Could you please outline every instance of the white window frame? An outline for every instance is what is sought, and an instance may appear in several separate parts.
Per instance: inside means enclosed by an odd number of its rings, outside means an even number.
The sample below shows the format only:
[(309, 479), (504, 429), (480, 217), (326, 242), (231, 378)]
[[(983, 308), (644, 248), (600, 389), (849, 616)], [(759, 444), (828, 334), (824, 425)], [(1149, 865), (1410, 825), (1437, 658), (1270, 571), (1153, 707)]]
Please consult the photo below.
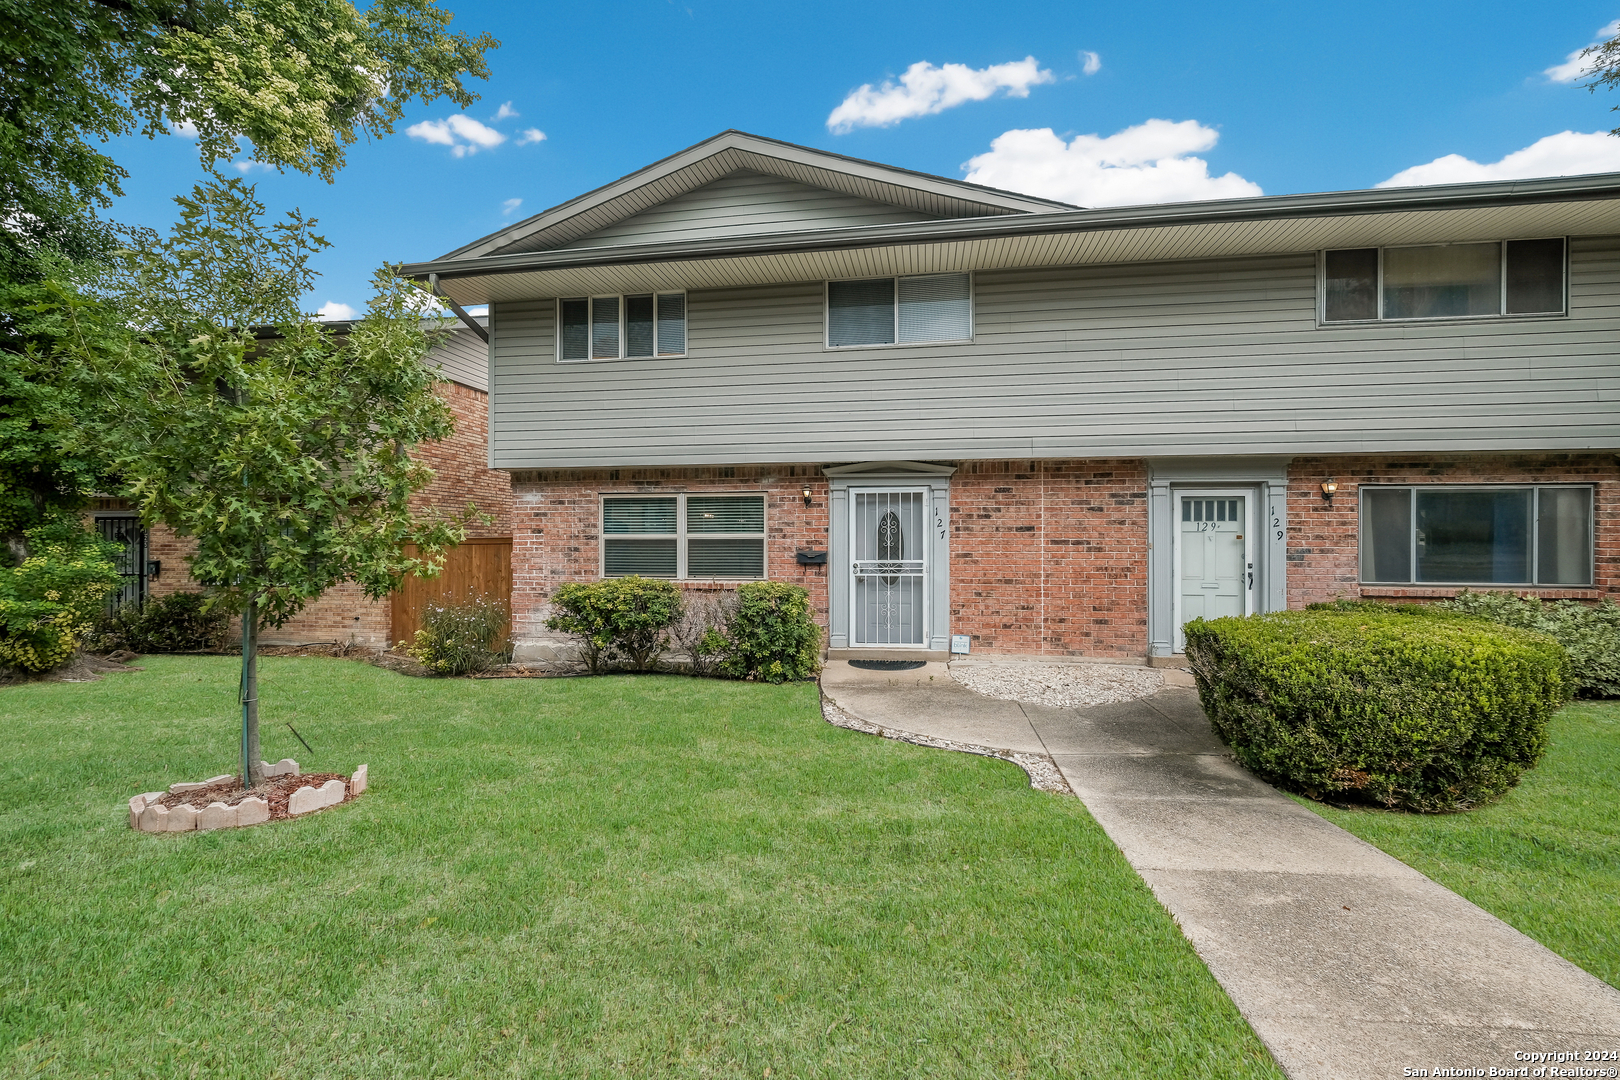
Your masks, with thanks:
[[(690, 299), (686, 290), (650, 290), (654, 300), (654, 347), (657, 348), (657, 302), (659, 297), (678, 295), (683, 296), (683, 338), (687, 349), (681, 353), (654, 354), (650, 356), (626, 356), (624, 351), (627, 346), (626, 321), (626, 297), (631, 296), (646, 296), (649, 292), (560, 296), (555, 298), (554, 313), (555, 362), (565, 364), (592, 363), (606, 363), (622, 361), (661, 361), (687, 358), (690, 348)], [(563, 342), (562, 304), (566, 301), (579, 300), (594, 301), (600, 299), (618, 299), (618, 329), (619, 355), (614, 357), (602, 357), (564, 358), (562, 354)], [(588, 344), (591, 324), (588, 313), (587, 338)]]
[[(976, 275), (970, 271), (939, 271), (923, 274), (891, 275), (873, 275), (825, 280), (823, 292), (823, 351), (843, 352), (857, 350), (924, 347), (973, 344), (976, 336)], [(968, 278), (969, 332), (965, 338), (918, 342), (899, 342), (899, 280), (906, 278), (938, 276), (965, 273)], [(837, 282), (881, 280), (886, 277), (894, 283), (893, 322), (893, 343), (884, 343), (835, 346), (830, 343), (830, 285)]]
[[(1520, 589), (1590, 589), (1596, 586), (1596, 524), (1598, 513), (1596, 485), (1577, 483), (1432, 484), (1386, 483), (1358, 485), (1356, 562), (1358, 584), (1369, 587)], [(1589, 514), (1587, 524), (1587, 542), (1590, 559), (1585, 584), (1523, 582), (1446, 582), (1417, 580), (1418, 570), (1416, 496), (1420, 490), (1441, 490), (1453, 492), (1480, 491), (1539, 491), (1546, 489), (1581, 489), (1589, 492)], [(1363, 577), (1362, 538), (1366, 531), (1366, 500), (1363, 492), (1406, 489), (1412, 497), (1409, 506), (1409, 578), (1406, 582), (1369, 580)], [(1532, 578), (1539, 576), (1540, 564), (1539, 550), (1541, 501), (1538, 494), (1534, 497), (1529, 532), (1529, 563)]]
[[(629, 491), (605, 492), (600, 495), (597, 518), (599, 542), (598, 579), (606, 579), (606, 548), (608, 540), (676, 539), (676, 577), (657, 580), (716, 582), (729, 581), (743, 582), (769, 579), (770, 498), (766, 492), (741, 490), (715, 491), (667, 492)], [(699, 539), (759, 539), (762, 551), (761, 574), (757, 577), (691, 577), (688, 573), (687, 501), (689, 496), (707, 497), (750, 497), (762, 499), (764, 517), (761, 531), (745, 533), (699, 533)], [(676, 532), (672, 534), (608, 534), (605, 529), (605, 504), (612, 500), (630, 498), (676, 498)]]
[[(1538, 236), (1507, 237), (1495, 242), (1499, 249), (1499, 288), (1497, 313), (1466, 316), (1429, 316), (1394, 318), (1384, 316), (1384, 253), (1389, 250), (1429, 247), (1464, 246), (1494, 242), (1489, 240), (1418, 244), (1380, 245), (1374, 246), (1378, 254), (1375, 293), (1378, 315), (1372, 319), (1329, 321), (1326, 317), (1327, 284), (1326, 259), (1329, 252), (1363, 250), (1368, 246), (1323, 248), (1319, 250), (1317, 273), (1317, 320), (1319, 329), (1327, 329), (1388, 324), (1471, 322), (1486, 320), (1512, 320), (1565, 318), (1569, 316), (1570, 282), (1570, 244), (1568, 236)], [(1562, 239), (1564, 246), (1562, 277), (1562, 310), (1554, 312), (1506, 313), (1507, 271), (1506, 244), (1521, 240), (1546, 240)]]

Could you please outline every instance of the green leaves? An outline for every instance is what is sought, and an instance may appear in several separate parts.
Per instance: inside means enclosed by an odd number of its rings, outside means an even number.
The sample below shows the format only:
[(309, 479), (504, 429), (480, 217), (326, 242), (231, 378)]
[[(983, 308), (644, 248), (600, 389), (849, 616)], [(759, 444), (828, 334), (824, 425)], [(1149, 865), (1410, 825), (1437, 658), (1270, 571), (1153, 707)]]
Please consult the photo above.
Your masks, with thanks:
[(671, 581), (630, 576), (588, 583), (580, 582), (565, 583), (552, 595), (551, 604), (556, 613), (546, 621), (547, 628), (579, 637), (582, 655), (592, 675), (601, 673), (606, 662), (626, 661), (633, 670), (651, 670), (670, 643), (669, 629), (682, 614), (682, 597), (679, 588)]
[(720, 666), (721, 672), (735, 678), (748, 678), (775, 683), (811, 678), (819, 669), (820, 628), (814, 621), (807, 591), (802, 586), (762, 580), (739, 586), (737, 605), (724, 631), (729, 645)]
[(1279, 612), (1245, 619), (1194, 620), (1186, 626), (1188, 656), (1211, 724), (1247, 767), (1318, 797), (1327, 793), (1423, 811), (1466, 809), (1502, 794), (1545, 749), (1547, 719), (1566, 699), (1566, 662), (1562, 648), (1544, 636), (1446, 614), (1415, 614), (1375, 605), (1349, 605), (1336, 609)]
[(0, 665), (36, 672), (48, 671), (67, 661), (88, 631), (106, 596), (120, 586), (122, 579), (113, 561), (119, 548), (103, 540), (72, 515), (59, 514), (27, 532), (27, 557), (15, 566), (0, 572)]
[[(451, 414), (434, 392), (436, 377), (422, 362), (437, 329), (418, 315), (426, 295), (414, 284), (381, 270), (366, 317), (342, 335), (307, 319), (297, 304), (310, 279), (308, 259), (325, 246), (310, 221), (294, 213), (268, 227), (251, 186), (218, 177), (180, 201), (181, 217), (167, 237), (148, 236), (120, 254), (106, 292), (125, 321), (126, 342), (62, 335), (61, 360), (89, 373), (86, 378), (100, 389), (113, 464), (147, 522), (163, 521), (198, 543), (191, 574), (211, 587), (226, 610), (239, 611), (256, 598), (265, 623), (278, 626), (327, 589), (351, 581), (373, 600), (387, 596), (409, 572), (436, 574), (445, 548), (463, 538), (466, 514), (452, 516), (431, 507), (414, 514), (411, 501), (432, 479), (431, 469), (410, 455), (416, 445), (451, 435)], [(417, 544), (419, 557), (405, 555), (404, 545)]]
[(204, 164), (239, 153), (238, 138), (247, 138), (257, 161), (331, 179), (360, 134), (376, 138), (391, 132), (408, 102), (447, 98), (462, 108), (476, 99), (463, 79), (489, 77), (483, 53), (499, 45), (492, 37), (448, 33), (451, 16), (428, 0), (380, 0), (363, 12), (345, 0), (197, 0), (185, 3), (0, 0), (0, 94), (8, 104), (0, 120), (0, 201), (8, 222), (17, 211), (41, 217), (116, 195), (123, 170), (98, 147), (110, 139), (139, 132), (153, 138), (182, 123), (195, 132)]

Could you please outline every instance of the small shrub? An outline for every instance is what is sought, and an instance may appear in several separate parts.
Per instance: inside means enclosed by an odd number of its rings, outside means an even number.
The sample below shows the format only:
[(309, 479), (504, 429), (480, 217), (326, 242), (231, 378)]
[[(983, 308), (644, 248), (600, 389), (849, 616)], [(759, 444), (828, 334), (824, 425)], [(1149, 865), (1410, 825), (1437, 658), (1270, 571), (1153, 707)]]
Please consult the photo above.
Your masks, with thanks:
[(670, 632), (673, 644), (686, 655), (686, 672), (696, 677), (717, 676), (730, 648), (725, 629), (734, 618), (737, 602), (735, 593), (728, 593), (721, 597), (687, 601), (681, 618), (671, 625)]
[(750, 678), (773, 683), (810, 678), (819, 670), (820, 627), (813, 620), (807, 591), (803, 587), (779, 582), (761, 581), (744, 584), (738, 588), (736, 607), (725, 629), (727, 648), (718, 670), (732, 678)]
[(509, 610), (503, 602), (479, 596), (442, 603), (428, 604), (421, 612), (421, 623), (413, 642), (405, 646), (405, 651), (434, 675), (457, 676), (485, 672), (512, 661), (512, 643), (508, 634)]
[(1575, 693), (1585, 696), (1620, 697), (1620, 604), (1605, 600), (1591, 606), (1570, 600), (1550, 602), (1500, 593), (1465, 593), (1434, 606), (1450, 613), (1480, 617), (1500, 624), (1545, 634), (1562, 644), (1568, 654)]
[(89, 634), (106, 596), (118, 588), (121, 578), (113, 561), (118, 549), (72, 517), (63, 514), (25, 532), (26, 546), (19, 563), (0, 570), (0, 665), (32, 672), (46, 672), (67, 663)]
[(547, 628), (576, 636), (580, 643), (582, 658), (592, 674), (601, 674), (608, 666), (624, 662), (634, 671), (651, 671), (670, 644), (669, 629), (683, 615), (680, 589), (671, 581), (630, 576), (587, 583), (580, 582), (564, 584), (552, 596), (551, 602), (557, 613), (547, 620)]
[(1545, 750), (1547, 721), (1568, 696), (1567, 661), (1561, 646), (1546, 636), (1465, 617), (1354, 607), (1337, 610), (1293, 611), (1188, 623), (1186, 650), (1204, 708), (1218, 734), (1249, 769), (1318, 798), (1329, 792), (1386, 806), (1423, 811), (1453, 811), (1478, 805), (1508, 790)]
[(138, 653), (195, 652), (220, 649), (229, 635), (230, 614), (210, 605), (208, 595), (198, 592), (180, 592), (147, 601), (141, 606), (128, 605), (103, 615), (98, 621), (93, 636), (93, 646), (102, 651), (125, 649)]

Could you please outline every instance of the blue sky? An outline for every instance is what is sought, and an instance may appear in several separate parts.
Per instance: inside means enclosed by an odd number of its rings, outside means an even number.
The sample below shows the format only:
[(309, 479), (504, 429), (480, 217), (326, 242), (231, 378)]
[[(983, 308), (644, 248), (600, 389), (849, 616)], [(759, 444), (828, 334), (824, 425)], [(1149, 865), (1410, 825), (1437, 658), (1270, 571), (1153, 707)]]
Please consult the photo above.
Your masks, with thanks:
[[(1620, 3), (1369, 2), (1353, 5), (1300, 4), (873, 3), (773, 4), (676, 0), (540, 5), (441, 0), (463, 32), (489, 31), (503, 43), (489, 57), (492, 76), (465, 117), (505, 140), (480, 147), (444, 123), (458, 111), (442, 103), (413, 107), (395, 135), (355, 146), (336, 182), (251, 169), (261, 197), (275, 211), (299, 206), (336, 246), (318, 259), (322, 277), (308, 304), (364, 307), (371, 271), (382, 262), (428, 259), (730, 128), (950, 177), (968, 177), (1087, 205), (1365, 188), (1396, 178), (1405, 183), (1620, 170), (1620, 138), (1547, 138), (1620, 126), (1620, 96), (1546, 74), (1620, 16)], [(114, 218), (162, 228), (172, 219), (172, 198), (202, 176), (193, 141), (171, 137), (116, 141), (111, 153), (132, 174)], [(459, 129), (489, 143), (496, 137), (458, 120)]]

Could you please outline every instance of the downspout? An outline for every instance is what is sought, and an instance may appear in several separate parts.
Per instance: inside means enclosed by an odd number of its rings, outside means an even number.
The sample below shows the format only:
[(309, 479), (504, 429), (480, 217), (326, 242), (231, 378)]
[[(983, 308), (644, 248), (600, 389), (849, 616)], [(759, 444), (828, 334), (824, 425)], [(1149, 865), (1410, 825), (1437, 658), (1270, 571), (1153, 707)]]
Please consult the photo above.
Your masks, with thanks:
[(486, 328), (474, 320), (458, 303), (442, 292), (439, 286), (439, 277), (436, 273), (429, 275), (429, 282), (432, 294), (444, 300), (459, 319), (487, 344), (490, 340)]

